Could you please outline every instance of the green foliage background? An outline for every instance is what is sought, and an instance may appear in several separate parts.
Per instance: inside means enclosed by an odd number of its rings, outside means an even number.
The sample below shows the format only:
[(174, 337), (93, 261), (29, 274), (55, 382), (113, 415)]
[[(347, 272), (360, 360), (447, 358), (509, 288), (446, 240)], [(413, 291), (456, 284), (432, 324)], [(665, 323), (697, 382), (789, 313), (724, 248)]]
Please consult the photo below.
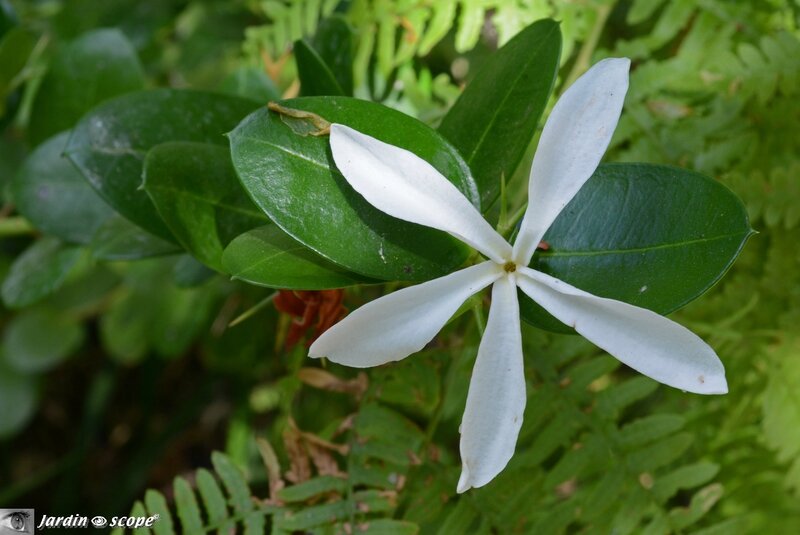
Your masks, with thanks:
[[(31, 505), (48, 514), (125, 514), (131, 509), (162, 514), (156, 533), (237, 527), (247, 533), (563, 533), (789, 533), (800, 529), (800, 168), (800, 5), (794, 0), (589, 0), (569, 2), (538, 0), (352, 0), (180, 1), (2, 0), (3, 13), (17, 12), (16, 36), (0, 43), (3, 136), (0, 142), (0, 177), (6, 190), (0, 225), (0, 265), (5, 273), (0, 380), (0, 507)], [(52, 228), (15, 216), (11, 179), (35, 144), (72, 125), (88, 108), (80, 106), (66, 118), (49, 84), (61, 69), (73, 76), (82, 66), (59, 67), (54, 58), (90, 29), (118, 28), (138, 59), (127, 83), (218, 90), (265, 100), (297, 93), (297, 71), (289, 48), (332, 16), (345, 18), (354, 31), (353, 67), (355, 95), (382, 102), (436, 125), (489, 53), (532, 22), (548, 16), (560, 21), (565, 43), (556, 94), (600, 58), (624, 54), (633, 60), (631, 87), (607, 160), (674, 164), (699, 171), (722, 181), (743, 198), (757, 234), (722, 283), (674, 316), (711, 343), (725, 363), (731, 394), (709, 398), (680, 393), (631, 372), (584, 340), (523, 327), (529, 401), (516, 455), (507, 469), (489, 486), (457, 497), (458, 428), (479, 335), (471, 314), (460, 315), (437, 339), (435, 347), (395, 365), (360, 373), (340, 367), (312, 368), (302, 347), (283, 351), (289, 319), (259, 304), (271, 292), (215, 276), (184, 254), (125, 261), (133, 242), (151, 254), (175, 252), (171, 244), (146, 242), (122, 220), (111, 219), (106, 240), (77, 227), (67, 245), (56, 213)], [(379, 294), (375, 287), (346, 290), (351, 309)], [(525, 162), (509, 182), (509, 198), (524, 199)], [(40, 279), (36, 292), (21, 293), (15, 279)], [(247, 309), (252, 315), (236, 327), (228, 324)], [(130, 89), (99, 87), (111, 96)]]

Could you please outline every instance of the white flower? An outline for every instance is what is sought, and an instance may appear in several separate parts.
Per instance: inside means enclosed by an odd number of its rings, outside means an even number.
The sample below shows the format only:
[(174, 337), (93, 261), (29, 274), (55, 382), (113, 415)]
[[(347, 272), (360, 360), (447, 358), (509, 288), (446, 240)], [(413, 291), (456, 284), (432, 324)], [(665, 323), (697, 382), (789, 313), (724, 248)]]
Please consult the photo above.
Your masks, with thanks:
[(563, 94), (545, 125), (532, 166), (529, 185), (529, 204), (513, 247), (488, 224), (470, 202), (430, 164), (411, 153), (338, 124), (331, 126), (330, 142), (335, 163), (351, 186), (375, 207), (396, 218), (445, 231), (480, 251), (488, 260), (437, 279), (398, 291), (364, 305), (325, 333), (310, 347), (310, 357), (325, 357), (337, 363), (355, 367), (370, 367), (401, 359), (424, 348), (466, 299), (492, 283), (492, 304), (472, 376), (461, 426), (462, 473), (457, 487), (458, 493), (487, 484), (504, 468), (512, 456), (521, 425), (526, 399), (517, 287), (561, 321), (627, 365), (664, 384), (695, 393), (716, 394), (728, 392), (723, 365), (712, 349), (688, 329), (651, 311), (619, 301), (595, 296), (550, 276), (527, 267), (543, 235), (560, 212), (593, 173), (607, 147), (619, 118), (628, 84), (629, 59), (601, 60)]

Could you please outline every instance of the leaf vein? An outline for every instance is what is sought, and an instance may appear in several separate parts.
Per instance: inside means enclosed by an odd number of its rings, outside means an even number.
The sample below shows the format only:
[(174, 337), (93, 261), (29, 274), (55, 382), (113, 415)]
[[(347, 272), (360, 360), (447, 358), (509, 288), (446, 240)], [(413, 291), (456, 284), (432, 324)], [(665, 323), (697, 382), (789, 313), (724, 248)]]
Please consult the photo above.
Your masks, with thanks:
[(626, 249), (619, 249), (595, 251), (544, 251), (536, 253), (540, 257), (546, 257), (551, 258), (575, 256), (597, 256), (619, 254), (628, 254), (675, 248), (697, 244), (718, 241), (734, 237), (743, 237), (747, 235), (747, 232), (738, 232), (706, 238), (701, 238), (679, 242), (667, 243), (659, 245)]

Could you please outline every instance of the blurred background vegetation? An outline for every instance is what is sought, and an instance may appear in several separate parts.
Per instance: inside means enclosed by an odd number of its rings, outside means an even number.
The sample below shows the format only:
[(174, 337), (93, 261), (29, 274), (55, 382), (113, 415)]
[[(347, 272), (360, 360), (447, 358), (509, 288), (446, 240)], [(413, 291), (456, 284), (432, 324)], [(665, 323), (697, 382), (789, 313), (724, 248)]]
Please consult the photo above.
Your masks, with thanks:
[[(800, 531), (800, 187), (800, 2), (793, 0), (77, 0), (0, 0), (0, 179), (3, 191), (0, 225), (0, 273), (4, 280), (0, 363), (0, 507), (36, 507), (40, 514), (126, 514), (131, 508), (172, 514), (175, 530), (239, 525), (248, 532), (391, 533), (787, 533)], [(187, 256), (166, 254), (144, 259), (124, 258), (111, 238), (67, 244), (56, 213), (50, 229), (19, 216), (12, 180), (37, 144), (72, 125), (97, 102), (127, 89), (97, 87), (94, 95), (81, 94), (83, 71), (103, 67), (79, 62), (75, 50), (100, 28), (114, 28), (135, 53), (131, 78), (143, 77), (147, 87), (192, 87), (243, 95), (263, 101), (297, 95), (300, 88), (291, 48), (296, 39), (325, 39), (324, 26), (333, 16), (351, 25), (355, 94), (409, 113), (435, 126), (490, 53), (532, 22), (547, 17), (560, 21), (565, 43), (556, 95), (597, 59), (620, 55), (632, 58), (631, 88), (607, 160), (665, 163), (694, 169), (720, 180), (743, 198), (757, 234), (722, 283), (674, 316), (714, 345), (726, 366), (730, 395), (711, 398), (682, 394), (629, 371), (582, 339), (524, 328), (529, 401), (516, 455), (504, 473), (487, 487), (457, 497), (458, 427), (479, 337), (468, 314), (449, 325), (432, 348), (399, 364), (362, 373), (334, 366), (322, 370), (306, 361), (304, 344), (286, 348), (291, 317), (259, 304), (272, 292), (208, 274)], [(345, 290), (345, 304), (351, 309), (379, 294), (375, 288)], [(36, 295), (19, 295), (18, 279), (41, 276)], [(509, 184), (520, 199), (528, 166), (524, 164)], [(252, 315), (233, 327), (230, 322), (249, 309)]]

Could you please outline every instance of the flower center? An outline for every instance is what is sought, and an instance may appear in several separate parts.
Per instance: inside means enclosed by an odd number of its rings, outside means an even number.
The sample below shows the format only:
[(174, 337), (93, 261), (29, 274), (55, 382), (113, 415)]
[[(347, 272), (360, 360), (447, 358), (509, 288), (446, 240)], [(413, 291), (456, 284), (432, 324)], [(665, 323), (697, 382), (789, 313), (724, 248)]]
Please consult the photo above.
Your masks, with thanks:
[(506, 262), (503, 266), (503, 269), (508, 273), (513, 273), (517, 270), (517, 266), (515, 262), (509, 261), (510, 262)]

